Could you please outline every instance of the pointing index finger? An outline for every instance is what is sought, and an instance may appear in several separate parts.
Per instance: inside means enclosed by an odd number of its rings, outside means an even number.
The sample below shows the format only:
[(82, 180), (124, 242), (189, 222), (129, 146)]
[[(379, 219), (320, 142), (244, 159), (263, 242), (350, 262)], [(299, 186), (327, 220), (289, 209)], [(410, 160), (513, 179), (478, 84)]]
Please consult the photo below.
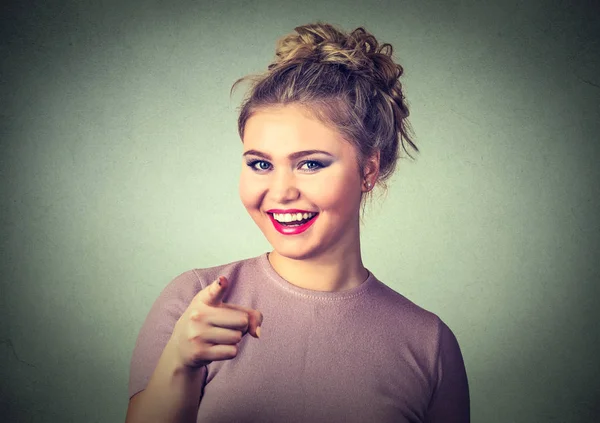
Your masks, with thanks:
[(222, 276), (220, 276), (206, 287), (197, 293), (196, 298), (195, 296), (193, 302), (200, 302), (212, 306), (217, 306), (221, 304), (223, 296), (226, 291), (228, 286), (228, 282), (226, 278)]

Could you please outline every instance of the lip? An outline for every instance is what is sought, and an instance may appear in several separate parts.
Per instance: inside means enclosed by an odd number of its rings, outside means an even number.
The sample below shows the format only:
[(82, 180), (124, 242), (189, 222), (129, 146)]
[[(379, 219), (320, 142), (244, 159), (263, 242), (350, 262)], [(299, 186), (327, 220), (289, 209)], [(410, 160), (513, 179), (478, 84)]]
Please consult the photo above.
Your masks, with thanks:
[(315, 212), (310, 211), (306, 210), (292, 209), (282, 210), (284, 209), (272, 209), (265, 211), (268, 213), (275, 213), (280, 214), (291, 213), (289, 214), (298, 213), (317, 213)]
[[(289, 227), (281, 224), (275, 220), (272, 213), (268, 213), (271, 220), (276, 230), (280, 233), (284, 235), (295, 235), (300, 234), (304, 232), (312, 226), (315, 221), (316, 221), (320, 214), (317, 213), (312, 219), (305, 224), (297, 227)], [(278, 211), (274, 213), (279, 213)]]

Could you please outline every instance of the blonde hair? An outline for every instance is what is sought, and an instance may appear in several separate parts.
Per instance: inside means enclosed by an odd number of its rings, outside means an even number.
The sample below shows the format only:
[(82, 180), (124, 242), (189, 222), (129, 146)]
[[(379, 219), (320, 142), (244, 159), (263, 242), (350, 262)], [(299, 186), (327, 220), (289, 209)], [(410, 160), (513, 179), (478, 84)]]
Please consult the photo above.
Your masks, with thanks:
[(379, 150), (380, 156), (378, 183), (387, 193), (387, 181), (393, 174), (400, 156), (399, 145), (412, 158), (405, 146), (405, 142), (418, 152), (418, 149), (412, 140), (410, 126), (407, 120), (409, 113), (399, 79), (403, 72), (403, 67), (392, 60), (393, 47), (387, 43), (380, 46), (376, 38), (361, 26), (349, 34), (330, 24), (319, 22), (296, 27), (295, 31), (278, 39), (275, 53), (276, 57), (266, 72), (239, 78), (232, 86), (230, 96), (238, 83), (248, 80), (253, 82), (239, 109), (238, 128), (239, 137), (243, 140), (245, 124), (252, 115), (262, 109), (293, 104), (300, 106), (312, 117), (333, 128), (356, 148), (361, 178), (364, 178), (364, 167), (367, 159)]

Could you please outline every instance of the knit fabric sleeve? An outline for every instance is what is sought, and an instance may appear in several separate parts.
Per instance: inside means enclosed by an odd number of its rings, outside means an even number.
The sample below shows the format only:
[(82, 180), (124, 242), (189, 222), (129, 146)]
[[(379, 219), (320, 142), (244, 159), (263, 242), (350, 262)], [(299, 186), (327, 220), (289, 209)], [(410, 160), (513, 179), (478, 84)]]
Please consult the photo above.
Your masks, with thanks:
[[(130, 398), (146, 388), (162, 353), (173, 332), (176, 323), (187, 308), (192, 298), (202, 287), (198, 277), (192, 270), (178, 276), (165, 287), (153, 304), (139, 332), (131, 358), (128, 393)], [(202, 368), (202, 380), (205, 376), (206, 369)]]
[(470, 423), (470, 406), (468, 380), (462, 354), (456, 337), (446, 324), (440, 321), (437, 364), (437, 380), (425, 421), (429, 423)]

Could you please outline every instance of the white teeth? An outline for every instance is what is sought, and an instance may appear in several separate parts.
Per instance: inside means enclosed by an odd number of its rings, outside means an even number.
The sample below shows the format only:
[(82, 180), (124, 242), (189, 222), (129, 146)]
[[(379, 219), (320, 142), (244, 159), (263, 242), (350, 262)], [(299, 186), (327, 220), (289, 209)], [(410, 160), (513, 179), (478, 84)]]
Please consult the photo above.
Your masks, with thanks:
[(276, 220), (282, 222), (287, 222), (298, 221), (312, 217), (316, 214), (314, 213), (307, 213), (301, 214), (303, 213), (288, 214), (290, 213), (284, 214), (280, 214), (274, 213), (273, 215), (275, 219)]

